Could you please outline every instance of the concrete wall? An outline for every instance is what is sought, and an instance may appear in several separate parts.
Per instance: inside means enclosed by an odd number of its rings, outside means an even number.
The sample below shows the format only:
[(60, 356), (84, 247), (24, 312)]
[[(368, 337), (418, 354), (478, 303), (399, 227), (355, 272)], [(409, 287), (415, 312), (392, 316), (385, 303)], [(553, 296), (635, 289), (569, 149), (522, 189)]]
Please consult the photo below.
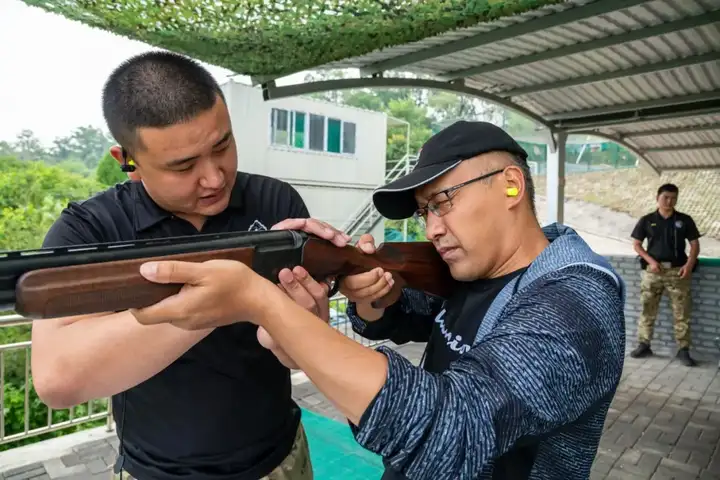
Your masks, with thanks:
[[(260, 89), (231, 81), (222, 86), (228, 103), (238, 147), (238, 170), (266, 175), (287, 181), (295, 187), (306, 202), (312, 216), (328, 222), (337, 227), (341, 227), (371, 195), (373, 189), (384, 182), (387, 132), (387, 116), (381, 113), (304, 98), (296, 97), (265, 101)], [(309, 114), (318, 115), (355, 124), (355, 147), (353, 153), (336, 153), (309, 149)], [(279, 144), (272, 142), (271, 123), (273, 108), (288, 111), (305, 113), (305, 135), (303, 148)], [(382, 240), (384, 231), (381, 223), (373, 232), (376, 239)], [(324, 125), (326, 143), (328, 137), (327, 120)]]
[[(691, 353), (695, 352), (716, 358), (720, 356), (719, 340), (720, 334), (720, 259), (701, 259), (699, 267), (692, 277), (693, 311), (691, 319)], [(628, 347), (633, 348), (636, 344), (637, 322), (641, 311), (640, 304), (640, 285), (641, 271), (635, 256), (608, 256), (609, 260), (623, 277), (627, 285), (626, 319)], [(661, 307), (656, 323), (654, 336), (652, 344), (653, 348), (662, 347), (670, 348), (673, 353), (676, 349), (673, 330), (673, 320), (668, 297), (664, 295), (661, 301)]]

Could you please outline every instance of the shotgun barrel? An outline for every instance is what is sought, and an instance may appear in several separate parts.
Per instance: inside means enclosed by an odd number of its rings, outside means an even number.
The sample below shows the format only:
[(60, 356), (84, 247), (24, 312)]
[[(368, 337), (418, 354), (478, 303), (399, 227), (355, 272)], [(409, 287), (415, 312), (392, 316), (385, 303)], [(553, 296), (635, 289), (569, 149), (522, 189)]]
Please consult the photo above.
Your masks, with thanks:
[(395, 274), (397, 289), (406, 286), (422, 290), (434, 295), (447, 296), (454, 283), (445, 264), (429, 242), (381, 244), (374, 255), (366, 255), (353, 246), (340, 248), (327, 241), (301, 231), (280, 230), (274, 231), (210, 234), (17, 251), (0, 253), (0, 310), (13, 310), (29, 318), (49, 318), (141, 308), (151, 305), (179, 291), (182, 284), (156, 284), (145, 279), (139, 272), (140, 265), (151, 260), (178, 260), (200, 262), (215, 259), (227, 259), (242, 262), (250, 267), (258, 274), (276, 284), (281, 269), (302, 266), (317, 280), (354, 274), (380, 267)]

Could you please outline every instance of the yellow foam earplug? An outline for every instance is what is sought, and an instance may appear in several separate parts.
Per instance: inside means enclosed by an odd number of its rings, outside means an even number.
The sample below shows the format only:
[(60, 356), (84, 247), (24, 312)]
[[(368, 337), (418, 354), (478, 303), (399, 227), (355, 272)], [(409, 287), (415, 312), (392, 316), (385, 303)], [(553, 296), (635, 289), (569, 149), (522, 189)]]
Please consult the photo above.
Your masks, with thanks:
[(513, 197), (517, 196), (519, 192), (517, 188), (515, 187), (511, 187), (507, 189), (507, 195), (511, 197)]
[(127, 163), (128, 163), (128, 165), (134, 166), (135, 164), (134, 160), (130, 158)]

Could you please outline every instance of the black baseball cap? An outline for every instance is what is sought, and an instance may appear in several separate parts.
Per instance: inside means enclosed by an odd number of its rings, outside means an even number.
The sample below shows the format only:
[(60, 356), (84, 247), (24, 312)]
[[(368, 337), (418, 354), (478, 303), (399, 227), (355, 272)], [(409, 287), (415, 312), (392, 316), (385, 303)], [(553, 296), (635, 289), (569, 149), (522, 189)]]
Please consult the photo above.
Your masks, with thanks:
[(410, 218), (418, 208), (414, 195), (414, 190), (432, 181), (453, 169), (464, 160), (473, 158), (481, 154), (496, 151), (503, 151), (511, 153), (525, 161), (527, 160), (527, 153), (511, 136), (498, 126), (486, 122), (468, 121), (458, 121), (434, 135), (422, 146), (416, 166), (410, 173), (390, 183), (376, 189), (373, 194), (373, 202), (379, 213), (390, 220)]

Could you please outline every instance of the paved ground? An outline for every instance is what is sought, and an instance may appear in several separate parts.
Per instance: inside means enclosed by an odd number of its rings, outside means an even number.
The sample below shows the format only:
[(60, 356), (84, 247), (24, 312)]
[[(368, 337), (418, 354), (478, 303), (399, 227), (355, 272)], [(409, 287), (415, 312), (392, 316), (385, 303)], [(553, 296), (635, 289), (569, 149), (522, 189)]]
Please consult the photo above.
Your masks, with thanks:
[[(640, 360), (627, 359), (622, 382), (612, 405), (594, 467), (591, 480), (683, 480), (688, 479), (707, 480), (720, 478), (720, 372), (716, 358), (704, 361), (697, 367), (689, 369), (674, 361), (668, 353), (650, 359)], [(69, 447), (63, 454), (46, 461), (0, 472), (0, 478), (7, 480), (88, 479), (109, 479), (108, 470), (114, 459), (117, 442), (113, 436)], [(302, 407), (343, 421), (336, 410), (301, 375), (295, 377), (294, 396)], [(423, 345), (406, 345), (398, 349), (417, 363), (422, 351)]]

